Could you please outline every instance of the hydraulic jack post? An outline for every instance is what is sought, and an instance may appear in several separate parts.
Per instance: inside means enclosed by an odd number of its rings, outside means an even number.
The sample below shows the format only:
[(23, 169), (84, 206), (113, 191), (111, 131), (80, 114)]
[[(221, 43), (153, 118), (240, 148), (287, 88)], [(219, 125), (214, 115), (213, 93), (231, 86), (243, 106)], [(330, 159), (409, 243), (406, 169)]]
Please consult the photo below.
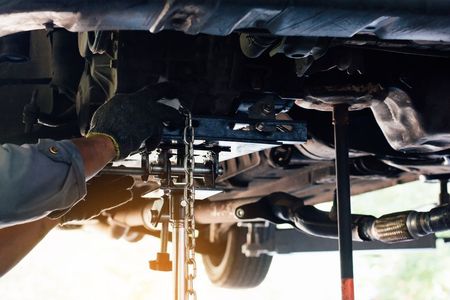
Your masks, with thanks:
[(348, 105), (344, 104), (338, 104), (333, 107), (333, 119), (334, 131), (336, 179), (337, 211), (338, 227), (339, 247), (341, 271), (341, 288), (343, 300), (354, 300), (353, 265), (352, 242), (352, 222), (350, 196), (349, 158), (348, 117)]
[[(157, 271), (173, 271), (174, 285), (174, 300), (182, 300), (186, 299), (186, 252), (185, 248), (186, 244), (186, 230), (185, 226), (186, 218), (186, 202), (183, 189), (173, 187), (172, 191), (167, 191), (163, 197), (164, 202), (158, 222), (161, 223), (161, 250), (157, 254), (157, 259), (149, 262), (150, 269)], [(172, 251), (173, 263), (171, 260), (168, 252), (169, 226), (170, 222), (172, 229)]]
[(185, 246), (186, 242), (185, 237), (186, 232), (185, 223), (185, 213), (186, 205), (184, 197), (183, 190), (172, 190), (172, 198), (170, 210), (172, 226), (172, 242), (174, 262), (174, 300), (179, 300), (186, 299), (186, 253)]

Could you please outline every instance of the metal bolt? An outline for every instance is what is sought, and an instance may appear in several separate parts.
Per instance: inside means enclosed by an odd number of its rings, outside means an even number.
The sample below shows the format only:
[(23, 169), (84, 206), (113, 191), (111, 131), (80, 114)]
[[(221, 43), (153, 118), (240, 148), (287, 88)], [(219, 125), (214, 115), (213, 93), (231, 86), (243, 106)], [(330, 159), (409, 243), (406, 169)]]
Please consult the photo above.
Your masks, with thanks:
[(182, 200), (180, 203), (180, 204), (182, 207), (186, 207), (187, 205), (187, 201), (186, 200)]
[(217, 175), (223, 175), (224, 173), (224, 169), (222, 167), (218, 167), (220, 168), (217, 168), (217, 173), (216, 171)]
[(257, 123), (255, 126), (256, 130), (261, 131), (263, 131), (265, 126), (264, 123), (260, 122), (261, 123)]
[(239, 218), (243, 218), (245, 216), (245, 212), (244, 209), (240, 208), (239, 207), (236, 211), (236, 216)]
[(272, 105), (270, 104), (264, 104), (263, 107), (263, 112), (266, 114), (268, 114), (272, 112)]
[(55, 146), (51, 146), (49, 149), (49, 151), (50, 153), (55, 155), (56, 154), (59, 152), (58, 148)]

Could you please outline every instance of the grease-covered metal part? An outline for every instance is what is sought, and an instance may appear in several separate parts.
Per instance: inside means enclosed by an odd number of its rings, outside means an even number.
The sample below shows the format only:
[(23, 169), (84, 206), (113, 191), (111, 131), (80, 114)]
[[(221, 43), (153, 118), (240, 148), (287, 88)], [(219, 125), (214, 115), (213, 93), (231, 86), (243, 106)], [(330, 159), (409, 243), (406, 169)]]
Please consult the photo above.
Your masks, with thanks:
[(448, 122), (448, 116), (449, 110), (448, 106), (450, 77), (447, 76), (423, 83), (425, 86), (422, 99), (414, 99), (403, 90), (399, 88), (393, 87), (388, 89), (387, 97), (383, 101), (373, 102), (371, 108), (375, 118), (383, 133), (392, 148), (398, 151), (415, 152), (420, 152), (424, 153), (442, 151), (450, 148), (450, 122)]
[(306, 1), (292, 1), (254, 0), (251, 4), (246, 1), (218, 0), (206, 1), (202, 0), (128, 1), (113, 0), (106, 2), (81, 0), (67, 1), (34, 0), (36, 1), (7, 1), (0, 5), (0, 35), (7, 35), (15, 32), (57, 27), (61, 27), (74, 31), (117, 30), (149, 30), (154, 33), (163, 30), (178, 30), (190, 34), (203, 33), (217, 35), (226, 35), (237, 30), (252, 29), (283, 36), (354, 37), (357, 33), (369, 34), (382, 39), (396, 39), (438, 41), (450, 41), (450, 19), (450, 5), (449, 1), (431, 0), (397, 1), (367, 1), (351, 0), (330, 2), (326, 0)]
[(303, 97), (296, 99), (295, 104), (306, 109), (312, 109), (322, 111), (333, 111), (334, 105), (347, 104), (349, 110), (359, 110), (370, 107), (372, 103), (382, 101), (386, 96), (385, 88), (379, 84), (375, 83), (368, 83), (366, 84), (332, 85), (328, 86), (310, 87), (305, 88)]
[(252, 58), (256, 58), (258, 57), (277, 42), (281, 38), (268, 35), (257, 35), (246, 33), (242, 33), (239, 40), (242, 53), (247, 57)]
[[(356, 85), (323, 86), (319, 87), (305, 87), (302, 97), (296, 99), (295, 104), (303, 108), (324, 111), (331, 111), (334, 105), (343, 103), (348, 104), (350, 110), (360, 110), (366, 108), (370, 108), (377, 123), (389, 145), (396, 151), (411, 153), (432, 153), (450, 149), (450, 123), (448, 117), (450, 112), (448, 104), (450, 97), (450, 76), (440, 73), (429, 78), (422, 78), (420, 83), (416, 82), (413, 89), (405, 87), (387, 86), (371, 83)], [(302, 150), (309, 145), (298, 147)], [(443, 173), (437, 171), (431, 173)]]

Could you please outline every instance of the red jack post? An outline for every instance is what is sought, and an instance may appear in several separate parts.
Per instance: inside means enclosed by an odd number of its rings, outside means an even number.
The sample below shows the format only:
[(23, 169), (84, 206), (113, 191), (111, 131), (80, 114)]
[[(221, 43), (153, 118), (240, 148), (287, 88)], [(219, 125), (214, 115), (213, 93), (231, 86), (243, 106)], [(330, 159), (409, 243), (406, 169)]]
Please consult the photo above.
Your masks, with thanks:
[(351, 220), (350, 189), (349, 160), (348, 151), (349, 153), (348, 124), (348, 105), (344, 104), (340, 104), (333, 107), (334, 140), (336, 157), (335, 161), (336, 173), (337, 209), (339, 244), (341, 271), (341, 287), (343, 300), (354, 300), (353, 264), (352, 245), (352, 227)]

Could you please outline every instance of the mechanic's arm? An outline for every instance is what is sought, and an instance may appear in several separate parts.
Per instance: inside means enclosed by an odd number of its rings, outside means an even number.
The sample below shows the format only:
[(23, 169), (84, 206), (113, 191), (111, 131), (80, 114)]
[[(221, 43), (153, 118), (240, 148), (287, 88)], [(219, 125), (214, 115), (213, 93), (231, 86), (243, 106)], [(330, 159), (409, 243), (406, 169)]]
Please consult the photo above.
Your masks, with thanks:
[(168, 105), (158, 101), (173, 94), (173, 90), (168, 84), (160, 84), (129, 95), (116, 95), (98, 109), (93, 116), (88, 138), (61, 141), (41, 140), (39, 144), (18, 146), (5, 144), (0, 146), (0, 228), (40, 219), (52, 211), (70, 208), (86, 194), (85, 180), (100, 170), (112, 159), (123, 159), (133, 152), (138, 150), (142, 143), (147, 140), (146, 146), (154, 149), (159, 143), (163, 126), (168, 125), (181, 126), (184, 122), (178, 110)]
[(116, 152), (113, 141), (105, 136), (97, 135), (89, 138), (84, 138), (60, 141), (42, 140), (36, 145), (27, 145), (19, 146), (6, 144), (0, 146), (0, 228), (31, 221), (41, 218), (53, 210), (69, 208), (86, 195), (85, 181), (94, 175), (116, 156)]
[(88, 193), (85, 200), (79, 202), (68, 211), (53, 212), (50, 216), (55, 218), (43, 218), (36, 221), (0, 229), (0, 277), (4, 275), (26, 256), (55, 226), (74, 221), (81, 221), (90, 219), (97, 216), (103, 212), (117, 207), (131, 200), (132, 196), (131, 188), (134, 182), (131, 176), (117, 176), (103, 175), (105, 176), (95, 177), (89, 182), (87, 187)]
[(92, 177), (96, 174), (102, 169), (111, 161), (117, 156), (115, 148), (113, 141), (109, 137), (101, 135), (94, 135), (88, 138), (80, 138), (71, 140), (76, 146), (80, 154), (83, 161), (85, 177), (88, 179)]
[(59, 224), (59, 220), (53, 220), (48, 218), (44, 218), (36, 221), (8, 227), (0, 229), (0, 277), (7, 273), (11, 269), (24, 257), (46, 236), (49, 231)]
[[(43, 218), (35, 221), (8, 227), (0, 229), (0, 278), (12, 268), (36, 246), (47, 234), (52, 229), (59, 224), (75, 219), (85, 219), (97, 214), (86, 208), (86, 201), (81, 201), (73, 208), (74, 212), (70, 213), (57, 219)], [(71, 140), (79, 151), (84, 164), (84, 171), (86, 178), (92, 177), (117, 155), (112, 141), (107, 137), (98, 135), (90, 138), (83, 138)], [(94, 195), (89, 197), (97, 198), (90, 201), (93, 205), (98, 205), (97, 210), (114, 206), (116, 200), (121, 203), (130, 199), (132, 195), (126, 194), (121, 190), (116, 195), (108, 195), (108, 191), (112, 189), (101, 186), (105, 191), (103, 199), (94, 194), (96, 193), (91, 191)], [(131, 181), (130, 188), (132, 184), (132, 178), (127, 180)], [(114, 183), (110, 185), (116, 187)], [(110, 201), (107, 203), (103, 202)]]
[[(70, 213), (57, 219), (43, 218), (35, 221), (8, 227), (0, 229), (0, 278), (12, 268), (36, 246), (47, 234), (52, 229), (59, 224), (75, 219), (82, 219), (91, 217), (96, 213), (86, 208), (85, 201), (81, 201), (77, 206), (82, 206), (81, 209), (76, 206), (72, 209), (79, 214)], [(83, 161), (85, 177), (89, 178), (94, 175), (116, 156), (116, 152), (113, 142), (107, 137), (98, 135), (90, 138), (82, 138), (72, 140), (80, 154)], [(111, 202), (117, 200), (121, 203), (130, 199), (131, 195), (127, 194), (125, 195), (120, 191), (111, 198), (95, 199), (91, 200), (93, 204), (99, 205), (98, 211), (104, 208), (111, 207)], [(109, 203), (102, 203), (105, 201), (110, 201)], [(123, 197), (118, 199), (117, 195)], [(113, 182), (111, 185), (115, 186)]]

